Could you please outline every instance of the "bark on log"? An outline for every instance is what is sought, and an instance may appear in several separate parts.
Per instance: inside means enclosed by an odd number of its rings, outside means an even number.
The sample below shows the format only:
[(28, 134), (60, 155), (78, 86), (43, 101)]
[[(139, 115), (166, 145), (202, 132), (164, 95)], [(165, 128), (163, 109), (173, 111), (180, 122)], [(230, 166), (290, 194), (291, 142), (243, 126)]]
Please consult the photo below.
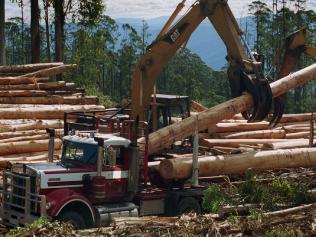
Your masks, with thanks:
[(48, 95), (48, 92), (41, 90), (14, 90), (12, 91), (0, 91), (0, 97), (43, 97)]
[[(48, 161), (48, 151), (44, 151), (42, 152), (26, 153), (20, 154), (8, 155), (4, 156), (0, 156), (0, 162), (6, 161), (10, 161), (12, 163), (17, 162), (21, 162), (26, 161), (24, 162), (36, 161), (40, 161), (45, 162), (43, 161)], [(61, 151), (59, 150), (55, 150), (54, 153), (54, 160), (59, 160), (60, 158)]]
[(260, 131), (255, 131), (241, 132), (228, 135), (224, 136), (224, 138), (229, 139), (270, 139), (278, 139), (287, 138), (286, 135), (287, 135), (285, 131), (286, 130), (258, 130)]
[[(249, 169), (256, 170), (264, 170), (284, 168), (311, 167), (316, 166), (316, 148), (307, 148), (303, 149), (278, 150), (253, 152), (236, 155), (202, 157), (198, 159), (199, 165), (199, 176), (204, 177), (227, 174), (241, 174)], [(192, 172), (192, 159), (180, 159), (182, 160), (175, 159), (170, 160), (164, 160), (160, 162), (159, 168), (159, 172), (162, 178), (166, 180), (171, 180), (186, 179), (190, 177)]]
[(76, 66), (75, 64), (71, 64), (69, 65), (62, 65), (50, 68), (40, 70), (35, 72), (24, 74), (23, 77), (45, 77), (52, 76), (64, 73), (67, 69), (68, 70), (75, 68)]
[(0, 85), (11, 85), (28, 84), (33, 84), (39, 82), (44, 82), (50, 80), (47, 78), (43, 78), (45, 77), (40, 78), (30, 77), (18, 76), (20, 77), (4, 77), (0, 78)]
[(2, 143), (16, 142), (19, 141), (38, 140), (48, 139), (49, 137), (47, 133), (45, 134), (39, 134), (27, 136), (18, 136), (4, 139), (0, 140), (1, 144)]
[(18, 65), (0, 66), (0, 73), (25, 73), (37, 71), (45, 69), (63, 65), (63, 63), (61, 62), (56, 62), (52, 63), (46, 63), (30, 64)]
[(291, 123), (302, 122), (309, 121), (313, 118), (314, 121), (316, 118), (316, 113), (315, 115), (314, 113), (312, 118), (312, 113), (304, 113), (302, 114), (284, 114), (281, 119), (280, 122), (281, 123)]
[(288, 139), (293, 139), (304, 138), (308, 138), (310, 136), (310, 132), (308, 131), (306, 131), (304, 132), (290, 133), (286, 134), (285, 138)]
[(200, 139), (198, 143), (202, 146), (208, 147), (221, 146), (235, 147), (237, 148), (241, 145), (248, 145), (267, 144), (271, 144), (277, 142), (291, 141), (293, 140), (277, 139)]
[(218, 133), (235, 132), (249, 131), (258, 130), (265, 130), (269, 129), (269, 124), (270, 123), (262, 121), (264, 122), (252, 123), (246, 123), (248, 122), (242, 123), (223, 123), (221, 122), (216, 124), (215, 127), (216, 128), (209, 128), (209, 133), (213, 133), (214, 132)]
[[(38, 83), (32, 84), (27, 84), (9, 85), (11, 84), (5, 85), (0, 85), (0, 90), (43, 90), (56, 89), (60, 89), (66, 87), (66, 82), (64, 81), (59, 81), (57, 82)], [(73, 83), (70, 84), (73, 85)]]
[[(26, 131), (22, 131), (8, 132), (4, 132), (0, 133), (0, 141), (1, 143), (3, 139), (5, 139), (19, 137), (23, 137), (32, 136), (36, 135), (47, 134), (46, 130), (28, 130)], [(63, 135), (64, 130), (62, 129), (55, 129), (55, 132), (58, 134)]]
[(53, 96), (37, 97), (0, 97), (0, 103), (7, 104), (44, 104), (48, 105), (55, 104), (64, 104), (83, 105), (95, 105), (99, 103), (98, 98), (95, 96), (83, 96), (85, 97), (70, 96), (66, 97), (54, 95)]
[[(6, 155), (15, 154), (26, 153), (43, 151), (47, 151), (48, 149), (48, 139), (44, 140), (28, 141), (13, 142), (11, 143), (0, 143), (0, 155)], [(60, 139), (55, 139), (55, 147), (54, 145), (55, 150), (60, 150), (61, 146), (62, 143)]]
[(191, 108), (198, 112), (201, 112), (207, 109), (208, 108), (199, 103), (193, 100), (191, 102)]
[(309, 147), (309, 139), (297, 139), (293, 140), (289, 139), (286, 141), (277, 142), (269, 144), (265, 144), (263, 148), (266, 149), (270, 149), (274, 150), (279, 149), (283, 149), (298, 148)]
[[(196, 127), (195, 125), (197, 122), (199, 131), (209, 128), (210, 124), (215, 124), (225, 119), (229, 119), (237, 113), (251, 109), (253, 106), (253, 100), (251, 95), (247, 94), (233, 99), (201, 112), (197, 115), (185, 119), (180, 122), (171, 125), (154, 132), (149, 135), (149, 155), (172, 145), (175, 141), (185, 139), (183, 138), (188, 137), (194, 133)], [(316, 79), (316, 64), (312, 65), (292, 74), (270, 84), (271, 85), (273, 97), (276, 97), (283, 94), (291, 89), (302, 86), (309, 81)]]
[(11, 119), (9, 118), (18, 119), (63, 119), (64, 117), (64, 112), (88, 111), (99, 110), (103, 110), (105, 106), (89, 105), (81, 105), (71, 106), (65, 105), (62, 105), (58, 106), (47, 106), (47, 108), (19, 108), (18, 110), (15, 108), (4, 108), (0, 109), (0, 117), (4, 119)]
[(53, 128), (58, 129), (63, 128), (64, 125), (62, 120), (43, 121), (41, 120), (33, 120), (35, 121), (31, 121), (25, 124), (11, 125), (0, 125), (0, 133), (7, 132), (23, 131), (35, 129), (41, 130), (39, 129)]

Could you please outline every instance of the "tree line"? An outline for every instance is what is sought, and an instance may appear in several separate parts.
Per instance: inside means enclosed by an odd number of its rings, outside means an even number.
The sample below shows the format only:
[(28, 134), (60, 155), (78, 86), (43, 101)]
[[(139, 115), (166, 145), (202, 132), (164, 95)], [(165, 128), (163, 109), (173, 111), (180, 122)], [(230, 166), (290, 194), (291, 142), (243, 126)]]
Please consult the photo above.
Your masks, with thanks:
[[(99, 95), (106, 104), (110, 105), (130, 96), (131, 92), (131, 82), (136, 64), (148, 45), (149, 32), (147, 23), (143, 20), (142, 29), (138, 31), (128, 24), (119, 24), (113, 19), (102, 13), (105, 7), (101, 1), (80, 1), (81, 5), (73, 5), (71, 0), (56, 1), (50, 0), (43, 0), (42, 9), (38, 9), (43, 17), (45, 24), (39, 25), (38, 29), (40, 41), (39, 46), (39, 60), (43, 62), (53, 60), (78, 64), (78, 69), (65, 75), (64, 79), (75, 82), (87, 89), (88, 93)], [(304, 8), (308, 0), (267, 0), (265, 1), (252, 1), (248, 6), (250, 15), (242, 26), (247, 40), (252, 45), (254, 50), (264, 55), (265, 73), (271, 80), (275, 80), (282, 57), (282, 43), (285, 36), (294, 31), (306, 26), (310, 32), (315, 32), (316, 22), (315, 12)], [(171, 61), (161, 74), (157, 86), (158, 92), (176, 94), (187, 95), (207, 106), (213, 106), (230, 98), (229, 85), (224, 66), (223, 71), (214, 71), (203, 62), (200, 57), (187, 49), (183, 49), (175, 55)], [(26, 24), (22, 16), (9, 19), (5, 24), (6, 40), (6, 58), (7, 64), (17, 64), (33, 62), (33, 47), (32, 24)], [(287, 112), (309, 112), (315, 109), (315, 83), (310, 83), (309, 85), (289, 93), (288, 98)], [(296, 70), (312, 63), (313, 59), (303, 56), (299, 61)], [(49, 23), (48, 16), (48, 10), (54, 12), (54, 21)], [(18, 0), (21, 12), (23, 12), (23, 0)], [(315, 44), (315, 37), (310, 37), (308, 43)], [(66, 23), (66, 15), (70, 16), (74, 20)], [(249, 30), (252, 23), (256, 26), (254, 31)], [(62, 2), (61, 9), (58, 3)]]

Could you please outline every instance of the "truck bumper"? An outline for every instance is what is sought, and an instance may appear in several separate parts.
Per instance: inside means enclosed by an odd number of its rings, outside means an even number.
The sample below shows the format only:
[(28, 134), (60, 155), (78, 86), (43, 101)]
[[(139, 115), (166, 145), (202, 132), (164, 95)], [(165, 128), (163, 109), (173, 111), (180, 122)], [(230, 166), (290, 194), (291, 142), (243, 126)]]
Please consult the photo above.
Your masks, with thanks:
[(0, 210), (1, 220), (4, 225), (8, 226), (12, 226), (12, 227), (24, 225), (28, 223), (32, 223), (35, 220), (39, 218), (39, 216), (31, 215), (26, 215), (23, 213), (13, 210), (5, 210), (5, 209), (1, 207)]
[(31, 187), (35, 183), (31, 183), (31, 177), (26, 175), (8, 172), (4, 172), (3, 179), (3, 190), (0, 191), (1, 199), (0, 214), (3, 224), (10, 226), (15, 226), (24, 225), (28, 223), (32, 223), (36, 219), (42, 216), (46, 216), (46, 197), (35, 192), (32, 192)]

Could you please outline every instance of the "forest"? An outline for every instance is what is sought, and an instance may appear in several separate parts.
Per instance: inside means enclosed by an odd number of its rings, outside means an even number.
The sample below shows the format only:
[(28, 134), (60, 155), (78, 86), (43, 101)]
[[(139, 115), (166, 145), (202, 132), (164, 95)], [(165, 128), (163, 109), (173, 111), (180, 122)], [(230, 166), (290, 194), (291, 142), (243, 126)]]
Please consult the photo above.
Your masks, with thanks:
[[(21, 15), (7, 19), (5, 23), (5, 58), (6, 64), (23, 64), (38, 61), (42, 62), (59, 61), (77, 64), (77, 69), (65, 75), (63, 79), (77, 84), (86, 88), (88, 94), (98, 95), (106, 106), (112, 106), (131, 95), (131, 82), (136, 64), (150, 42), (148, 42), (149, 35), (147, 22), (143, 20), (142, 30), (138, 31), (127, 23), (119, 26), (116, 21), (107, 15), (106, 7), (102, 1), (81, 1), (78, 6), (70, 0), (59, 1), (45, 0), (39, 4), (38, 0), (32, 0), (31, 24), (24, 19), (25, 12), (24, 8), (28, 1), (13, 0), (19, 6)], [(271, 81), (275, 81), (282, 59), (283, 39), (290, 33), (302, 28), (307, 27), (309, 34), (308, 43), (315, 46), (316, 18), (316, 12), (307, 9), (308, 0), (266, 0), (264, 1), (252, 1), (248, 6), (248, 16), (246, 20), (246, 24), (242, 26), (247, 42), (252, 46), (252, 50), (264, 55), (264, 67), (265, 73)], [(206, 106), (211, 107), (230, 98), (230, 91), (225, 67), (220, 71), (215, 71), (204, 63), (199, 56), (188, 49), (184, 48), (173, 57), (161, 74), (157, 87), (160, 93), (187, 95)], [(316, 87), (314, 81), (307, 86), (288, 92), (286, 112), (311, 112), (315, 110), (316, 104), (314, 98)], [(307, 56), (301, 56), (296, 69), (302, 68), (312, 63), (313, 59)], [(39, 48), (34, 49), (33, 40), (37, 40)], [(37, 25), (37, 33), (33, 29)], [(256, 32), (249, 31), (252, 27)]]

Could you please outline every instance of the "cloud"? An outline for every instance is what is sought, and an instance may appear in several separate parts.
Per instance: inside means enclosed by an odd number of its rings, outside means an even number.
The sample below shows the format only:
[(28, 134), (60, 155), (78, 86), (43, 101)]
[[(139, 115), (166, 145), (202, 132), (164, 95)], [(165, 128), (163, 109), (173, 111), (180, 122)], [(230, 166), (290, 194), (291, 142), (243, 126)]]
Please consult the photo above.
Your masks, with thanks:
[[(146, 1), (142, 0), (104, 0), (106, 7), (106, 13), (112, 17), (117, 18), (125, 17), (138, 18), (142, 18), (147, 19), (162, 16), (167, 16), (171, 15), (173, 11), (176, 7), (180, 0), (150, 0)], [(247, 6), (252, 0), (230, 0), (229, 4), (232, 10), (237, 17), (243, 16), (247, 15)], [(196, 1), (194, 0), (187, 0), (185, 4), (187, 9)]]
[[(6, 19), (8, 19), (14, 17), (21, 17), (21, 8), (19, 8), (17, 3), (12, 3), (11, 1), (7, 0), (5, 2), (5, 15)], [(26, 1), (25, 5), (24, 6), (24, 12), (23, 10), (25, 20), (28, 21), (30, 20), (30, 11), (29, 2)]]
[[(106, 6), (106, 14), (114, 18), (139, 18), (148, 19), (157, 17), (162, 16), (170, 16), (178, 4), (182, 0), (103, 0)], [(228, 0), (228, 4), (229, 4), (233, 12), (236, 17), (242, 17), (248, 15), (248, 9), (247, 5), (253, 0)], [(5, 11), (7, 20), (9, 17), (21, 16), (21, 11), (17, 4), (7, 0), (5, 1), (6, 7)], [(26, 21), (30, 21), (30, 16), (29, 1), (25, 1), (24, 13)], [(314, 0), (310, 0), (307, 4), (307, 9), (312, 9), (316, 11), (316, 4)], [(185, 7), (186, 11), (196, 0), (186, 0)]]

